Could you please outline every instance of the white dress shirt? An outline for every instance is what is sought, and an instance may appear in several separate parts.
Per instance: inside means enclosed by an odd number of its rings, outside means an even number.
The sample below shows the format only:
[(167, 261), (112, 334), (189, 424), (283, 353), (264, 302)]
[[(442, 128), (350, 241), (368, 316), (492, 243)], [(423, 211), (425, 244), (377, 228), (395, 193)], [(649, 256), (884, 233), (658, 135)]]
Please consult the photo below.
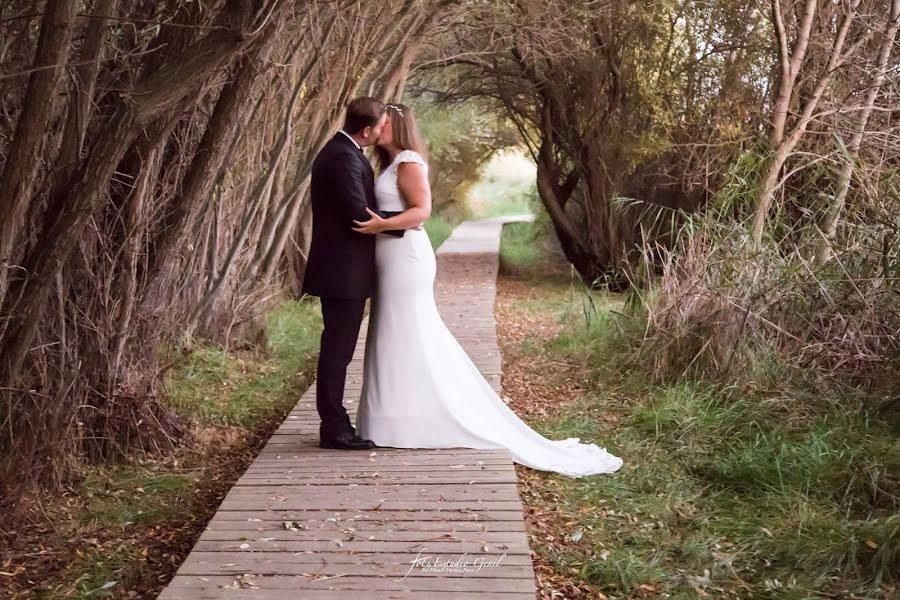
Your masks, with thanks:
[(342, 129), (339, 131), (350, 139), (357, 148), (361, 150), (361, 147), (357, 141), (351, 136)]

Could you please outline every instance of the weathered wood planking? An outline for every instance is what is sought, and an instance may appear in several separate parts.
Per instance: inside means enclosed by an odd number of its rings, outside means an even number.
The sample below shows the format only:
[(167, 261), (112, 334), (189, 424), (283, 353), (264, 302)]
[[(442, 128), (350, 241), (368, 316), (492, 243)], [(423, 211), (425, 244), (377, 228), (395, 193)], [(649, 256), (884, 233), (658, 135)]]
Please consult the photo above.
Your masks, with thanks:
[[(169, 585), (159, 595), (160, 600), (247, 599), (264, 600), (353, 598), (390, 600), (426, 598), (434, 600), (465, 598), (512, 600), (535, 598), (534, 576), (512, 460), (507, 450), (377, 448), (370, 452), (319, 449), (314, 383), (229, 493)], [(518, 218), (497, 218), (462, 223), (439, 249), (435, 291), (442, 317), (494, 388), (500, 392), (501, 363), (493, 313), (501, 224)], [(362, 363), (367, 325), (364, 321), (347, 380), (344, 404), (354, 419), (361, 390)], [(438, 561), (436, 569), (422, 568), (416, 559)]]

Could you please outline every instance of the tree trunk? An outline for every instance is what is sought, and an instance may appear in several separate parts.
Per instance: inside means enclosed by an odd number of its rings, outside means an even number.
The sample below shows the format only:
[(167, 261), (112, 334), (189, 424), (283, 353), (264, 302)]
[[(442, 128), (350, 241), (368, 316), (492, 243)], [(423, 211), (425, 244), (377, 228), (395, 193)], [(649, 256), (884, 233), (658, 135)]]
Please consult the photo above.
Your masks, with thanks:
[(48, 291), (57, 273), (80, 237), (83, 228), (99, 206), (117, 166), (134, 139), (151, 120), (199, 87), (218, 69), (231, 60), (248, 42), (234, 32), (216, 29), (212, 31), (191, 47), (182, 60), (166, 64), (139, 83), (133, 93), (121, 100), (70, 188), (69, 204), (55, 218), (48, 231), (44, 232), (25, 265), (27, 276), (16, 281), (16, 285), (10, 287), (8, 304), (9, 324), (0, 344), (0, 382), (14, 386), (37, 327), (42, 320)]
[(152, 246), (147, 275), (148, 287), (155, 281), (164, 266), (180, 248), (190, 228), (190, 221), (197, 212), (201, 204), (208, 199), (212, 187), (239, 133), (247, 124), (252, 87), (260, 72), (260, 64), (265, 61), (270, 49), (270, 42), (274, 37), (269, 30), (261, 42), (255, 46), (255, 51), (241, 57), (232, 70), (233, 78), (223, 89), (208, 122), (202, 139), (185, 176), (181, 193), (173, 203), (173, 208), (164, 220)]
[(57, 95), (56, 91), (64, 66), (71, 40), (77, 4), (75, 0), (48, 0), (45, 9), (34, 64), (35, 71), (31, 74), (14, 136), (7, 153), (7, 160), (2, 173), (0, 189), (0, 309), (4, 305), (11, 269), (15, 260), (13, 251), (38, 173), (40, 154), (53, 113), (52, 108)]
[[(860, 0), (852, 0), (847, 7), (835, 37), (827, 64), (824, 70), (816, 81), (814, 88), (805, 103), (802, 113), (790, 133), (781, 139), (777, 129), (773, 135), (773, 144), (775, 148), (775, 157), (764, 179), (756, 201), (751, 234), (751, 240), (756, 247), (761, 244), (766, 222), (773, 203), (779, 180), (781, 169), (806, 131), (820, 100), (826, 89), (835, 70), (849, 57), (843, 53), (848, 32)], [(796, 69), (801, 67), (795, 55), (792, 59), (792, 70), (796, 61)], [(780, 121), (776, 116), (776, 124)], [(853, 47), (859, 48), (859, 43)]]
[[(61, 147), (58, 159), (59, 170), (55, 178), (55, 184), (50, 198), (58, 198), (65, 194), (65, 185), (70, 179), (77, 168), (83, 146), (84, 139), (92, 112), (95, 88), (101, 65), (101, 57), (110, 19), (92, 18), (88, 23), (78, 55), (73, 81), (74, 85), (69, 95), (65, 126), (61, 139)], [(107, 16), (114, 15), (119, 0), (97, 0), (93, 8), (93, 14)]]
[(886, 71), (900, 23), (900, 0), (892, 0), (891, 10), (885, 25), (884, 37), (875, 67), (875, 73), (867, 91), (861, 112), (859, 112), (854, 134), (848, 149), (848, 157), (842, 167), (835, 194), (829, 206), (821, 228), (823, 239), (818, 248), (816, 264), (821, 266), (832, 257), (832, 244), (851, 183), (854, 163), (858, 156), (868, 121), (873, 109), (875, 101), (886, 79)]

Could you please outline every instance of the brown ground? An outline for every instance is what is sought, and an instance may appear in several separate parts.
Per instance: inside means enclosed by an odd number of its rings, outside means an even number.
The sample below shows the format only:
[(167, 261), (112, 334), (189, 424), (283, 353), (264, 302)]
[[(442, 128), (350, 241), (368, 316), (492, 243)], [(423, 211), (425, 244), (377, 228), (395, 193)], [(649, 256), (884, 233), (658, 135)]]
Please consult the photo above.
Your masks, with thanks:
[[(72, 488), (50, 497), (45, 494), (27, 497), (20, 505), (20, 515), (14, 520), (3, 518), (0, 522), (0, 599), (70, 597), (53, 589), (64, 584), (66, 590), (79, 588), (78, 583), (63, 575), (66, 567), (88, 555), (114, 556), (124, 548), (140, 548), (139, 553), (145, 557), (143, 564), (128, 565), (127, 589), (112, 587), (104, 597), (154, 599), (183, 561), (224, 497), (277, 427), (281, 419), (274, 419), (261, 430), (247, 434), (234, 428), (217, 428), (195, 433), (196, 442), (192, 449), (185, 448), (168, 457), (138, 459), (142, 467), (168, 473), (194, 472), (198, 480), (195, 494), (183, 501), (191, 503), (190, 518), (182, 521), (157, 523), (150, 526), (131, 526), (124, 530), (113, 530), (78, 523), (91, 499)], [(109, 490), (110, 494), (131, 493), (123, 490)]]
[[(522, 355), (521, 344), (527, 335), (549, 341), (563, 329), (552, 314), (528, 314), (520, 308), (523, 301), (539, 295), (552, 293), (520, 280), (501, 274), (498, 280), (495, 309), (499, 345), (503, 359), (503, 394), (510, 399), (510, 407), (526, 421), (555, 415), (574, 401), (582, 389), (580, 369), (577, 364), (558, 361), (542, 354)], [(533, 549), (537, 544), (561, 553), (570, 542), (565, 535), (572, 529), (569, 517), (557, 509), (559, 505), (556, 490), (565, 483), (559, 476), (543, 473), (517, 465), (519, 492), (523, 502), (530, 544)], [(579, 580), (576, 575), (557, 572), (550, 562), (531, 550), (538, 584), (538, 600), (579, 599), (606, 599), (599, 590)]]

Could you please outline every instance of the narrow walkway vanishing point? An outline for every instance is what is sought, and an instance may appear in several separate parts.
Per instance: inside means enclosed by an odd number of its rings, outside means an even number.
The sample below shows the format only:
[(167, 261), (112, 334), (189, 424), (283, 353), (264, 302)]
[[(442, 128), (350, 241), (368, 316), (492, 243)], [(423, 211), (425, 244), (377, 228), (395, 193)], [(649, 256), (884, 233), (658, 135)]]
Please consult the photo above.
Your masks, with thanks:
[[(320, 450), (314, 383), (226, 497), (169, 586), (159, 595), (160, 600), (239, 599), (415, 599), (535, 599), (534, 575), (513, 464), (508, 450), (375, 448), (371, 451)], [(531, 216), (487, 219), (462, 223), (438, 249), (435, 291), (443, 319), (494, 388), (500, 392), (501, 363), (493, 315), (500, 235), (503, 223)], [(346, 379), (345, 404), (354, 420), (360, 394), (366, 320)]]

